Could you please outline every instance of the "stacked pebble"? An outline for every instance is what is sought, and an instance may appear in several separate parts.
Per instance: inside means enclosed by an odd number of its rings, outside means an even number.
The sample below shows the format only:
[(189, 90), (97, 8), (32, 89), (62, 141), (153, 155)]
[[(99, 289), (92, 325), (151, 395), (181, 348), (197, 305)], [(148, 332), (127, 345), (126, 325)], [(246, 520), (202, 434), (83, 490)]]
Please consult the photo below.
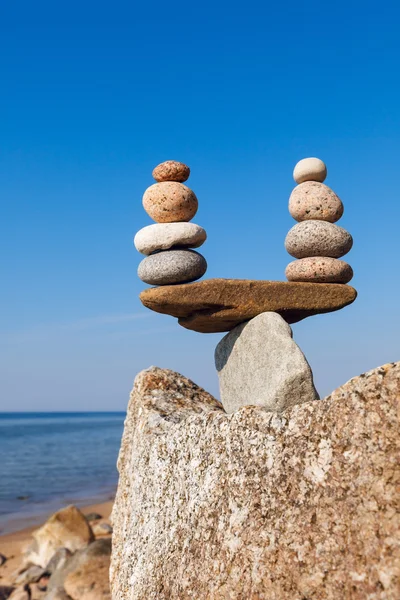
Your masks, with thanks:
[(143, 198), (143, 205), (145, 210), (156, 223), (139, 230), (134, 239), (134, 243), (137, 250), (146, 256), (139, 265), (138, 275), (143, 282), (153, 285), (164, 285), (193, 282), (203, 276), (207, 268), (207, 263), (203, 256), (190, 248), (199, 248), (206, 239), (206, 231), (201, 227), (189, 222), (197, 212), (198, 204), (197, 198), (193, 191), (182, 183), (188, 179), (190, 172), (189, 167), (182, 163), (175, 161), (166, 161), (155, 168), (152, 174), (157, 183), (149, 187), (145, 192)]
[(340, 198), (328, 187), (323, 182), (328, 174), (325, 164), (319, 158), (306, 158), (296, 164), (293, 174), (295, 180), (298, 185), (294, 189), (289, 200), (289, 211), (292, 217), (299, 222), (288, 233), (285, 242), (285, 247), (289, 254), (298, 259), (288, 265), (285, 272), (288, 281), (322, 283), (347, 283), (353, 278), (353, 272), (351, 266), (345, 262), (338, 259), (350, 251), (353, 243), (352, 236), (344, 229), (333, 223), (340, 219), (344, 209)]

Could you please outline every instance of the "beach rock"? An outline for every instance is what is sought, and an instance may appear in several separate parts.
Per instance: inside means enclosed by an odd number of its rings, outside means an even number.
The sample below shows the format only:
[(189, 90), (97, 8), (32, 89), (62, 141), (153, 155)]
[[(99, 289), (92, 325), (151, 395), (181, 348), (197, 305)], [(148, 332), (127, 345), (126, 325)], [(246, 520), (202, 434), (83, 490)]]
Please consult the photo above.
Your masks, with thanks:
[(103, 518), (101, 514), (94, 512), (89, 513), (84, 515), (87, 521), (90, 522), (102, 519)]
[(0, 585), (0, 600), (8, 600), (12, 593), (15, 589), (15, 587), (5, 585)]
[(103, 538), (93, 542), (88, 546), (76, 552), (70, 557), (63, 567), (55, 570), (49, 580), (48, 587), (49, 592), (55, 589), (64, 588), (66, 577), (71, 573), (80, 571), (84, 566), (87, 563), (99, 557), (107, 559), (109, 559), (111, 552), (111, 538)]
[(352, 236), (343, 228), (331, 223), (314, 220), (308, 220), (297, 224), (291, 228), (286, 237), (285, 246), (287, 252), (297, 259), (320, 256), (326, 257), (339, 258), (346, 254), (351, 250), (353, 243)]
[(158, 223), (183, 222), (190, 221), (196, 214), (198, 207), (198, 201), (196, 196), (193, 191), (181, 183), (175, 182), (163, 182), (151, 185), (145, 192), (143, 198), (143, 207), (149, 216)]
[(25, 570), (17, 576), (14, 583), (18, 586), (19, 585), (34, 583), (38, 582), (46, 573), (46, 571), (44, 568), (37, 566), (32, 566)]
[(79, 509), (72, 505), (53, 514), (44, 525), (32, 534), (35, 544), (25, 559), (39, 566), (45, 567), (59, 548), (66, 548), (72, 552), (84, 547), (94, 540), (93, 534), (89, 524)]
[(25, 585), (22, 587), (17, 588), (9, 597), (9, 600), (31, 600), (32, 594), (31, 596), (31, 591), (29, 585)]
[(207, 269), (207, 263), (203, 256), (196, 252), (191, 250), (169, 250), (151, 255), (142, 260), (138, 268), (138, 275), (140, 279), (146, 283), (153, 285), (162, 285), (191, 282), (198, 279), (203, 276)]
[(112, 529), (111, 525), (105, 522), (101, 523), (96, 523), (92, 528), (93, 532), (95, 536), (101, 536), (108, 535), (112, 534), (113, 529)]
[(352, 287), (346, 285), (246, 280), (210, 279), (188, 285), (177, 285), (146, 289), (140, 295), (140, 299), (144, 306), (159, 313), (170, 315), (179, 318), (179, 324), (188, 329), (204, 333), (208, 333), (229, 331), (241, 323), (251, 319), (264, 312), (277, 312), (289, 323), (294, 323), (312, 315), (334, 311), (349, 305), (355, 300), (357, 293)]
[(50, 574), (51, 574), (59, 568), (63, 568), (69, 559), (73, 554), (66, 548), (62, 547), (57, 550), (52, 557), (44, 569)]
[(7, 559), (7, 557), (0, 553), (0, 566), (1, 566), (6, 563)]
[(142, 229), (135, 235), (134, 244), (137, 250), (142, 254), (149, 255), (156, 251), (167, 250), (173, 247), (194, 248), (200, 247), (206, 239), (206, 233), (203, 228), (193, 223), (183, 223), (159, 223), (148, 226)]
[(251, 320), (238, 326), (228, 333), (218, 344), (215, 351), (215, 362), (219, 377), (221, 401), (226, 413), (232, 413), (247, 405), (260, 406), (269, 411), (280, 412), (295, 404), (320, 399), (314, 387), (312, 371), (304, 355), (292, 338), (292, 330), (279, 314), (272, 312), (265, 312)]
[(383, 366), (351, 380), (323, 400), (297, 405), (278, 415), (253, 406), (244, 407), (233, 415), (224, 414), (215, 400), (183, 377), (170, 371), (153, 368), (137, 376), (128, 409), (118, 464), (120, 476), (112, 517), (114, 528), (111, 574), (112, 600), (191, 600), (195, 599), (234, 600), (394, 600), (400, 597), (400, 520), (399, 499), (400, 463), (399, 458), (400, 362)]
[(325, 163), (321, 160), (314, 157), (301, 159), (296, 165), (293, 172), (293, 178), (298, 184), (302, 183), (306, 181), (310, 181), (323, 182), (327, 175), (327, 169)]
[(307, 181), (294, 188), (289, 200), (289, 212), (294, 219), (300, 222), (307, 220), (319, 220), (334, 223), (340, 219), (343, 214), (344, 208), (341, 200), (329, 187), (321, 183), (311, 181)]
[(162, 163), (155, 167), (152, 173), (154, 179), (159, 182), (171, 181), (182, 182), (186, 181), (190, 175), (190, 168), (185, 164), (181, 162), (169, 160)]
[(348, 263), (337, 259), (326, 257), (310, 257), (291, 262), (286, 268), (285, 273), (288, 281), (323, 283), (339, 283), (346, 284), (353, 278), (353, 271), (351, 267)]
[(70, 596), (72, 600), (111, 600), (109, 578), (110, 560), (110, 556), (93, 557), (80, 565), (80, 567), (68, 574), (65, 579), (64, 586), (66, 593)]
[(43, 600), (71, 600), (70, 596), (68, 596), (63, 588), (55, 588), (48, 593), (47, 593)]
[(48, 584), (50, 576), (50, 574), (49, 573), (45, 573), (45, 574), (37, 583), (36, 587), (38, 591), (45, 592), (47, 589)]

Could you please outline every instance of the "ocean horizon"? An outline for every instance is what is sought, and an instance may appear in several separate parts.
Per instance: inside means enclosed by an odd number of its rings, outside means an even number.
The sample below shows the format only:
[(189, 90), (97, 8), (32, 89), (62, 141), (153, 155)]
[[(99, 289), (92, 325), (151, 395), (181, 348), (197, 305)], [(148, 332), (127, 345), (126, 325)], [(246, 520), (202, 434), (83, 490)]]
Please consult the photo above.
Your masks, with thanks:
[(19, 412), (0, 412), (0, 481), (0, 535), (18, 530), (27, 526), (39, 524), (51, 513), (71, 503), (81, 506), (112, 499), (115, 493), (118, 477), (116, 465), (126, 413), (121, 411), (83, 411)]

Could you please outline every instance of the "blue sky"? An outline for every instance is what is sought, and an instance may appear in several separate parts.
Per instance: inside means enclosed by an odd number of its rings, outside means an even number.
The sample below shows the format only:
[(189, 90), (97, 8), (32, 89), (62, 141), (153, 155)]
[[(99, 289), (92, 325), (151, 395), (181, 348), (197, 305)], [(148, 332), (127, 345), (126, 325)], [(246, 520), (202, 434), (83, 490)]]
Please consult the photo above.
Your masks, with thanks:
[(162, 160), (176, 159), (191, 165), (189, 184), (199, 197), (199, 210), (194, 220), (209, 232), (203, 251), (209, 265), (207, 276), (282, 280), (289, 258), (282, 243), (293, 222), (287, 210), (294, 164), (302, 157), (319, 156), (329, 165), (327, 182), (344, 201), (345, 214), (340, 223), (354, 236), (354, 248), (348, 256), (359, 297), (354, 305), (337, 313), (311, 318), (293, 326), (294, 336), (312, 365), (318, 389), (324, 395), (353, 376), (384, 363), (400, 359), (398, 298), (399, 222), (398, 168), (400, 156), (399, 8), (393, 2), (378, 7), (372, 2), (245, 3), (79, 2), (59, 3), (3, 0), (0, 7), (0, 181), (1, 214), (0, 410), (124, 410), (135, 373), (153, 364), (178, 370), (216, 394), (218, 388), (212, 354), (221, 335), (201, 335), (181, 329), (171, 317), (152, 314), (141, 306), (137, 296), (144, 286), (135, 275), (140, 256), (132, 246), (135, 231), (152, 222), (140, 206), (143, 192), (152, 182), (151, 169)]

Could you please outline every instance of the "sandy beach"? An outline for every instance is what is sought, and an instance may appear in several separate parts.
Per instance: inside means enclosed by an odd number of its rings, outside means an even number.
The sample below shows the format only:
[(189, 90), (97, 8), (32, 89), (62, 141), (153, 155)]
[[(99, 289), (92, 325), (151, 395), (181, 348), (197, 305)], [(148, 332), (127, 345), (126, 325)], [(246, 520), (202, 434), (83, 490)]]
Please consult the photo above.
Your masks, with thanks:
[[(6, 557), (6, 562), (0, 568), (0, 585), (10, 585), (12, 582), (12, 574), (16, 572), (20, 567), (22, 563), (22, 557), (24, 548), (29, 544), (32, 539), (30, 534), (41, 525), (28, 527), (15, 532), (0, 536), (0, 553)], [(96, 512), (102, 516), (102, 520), (108, 521), (112, 510), (113, 501), (104, 501), (106, 502), (83, 506), (79, 509), (85, 514)]]

